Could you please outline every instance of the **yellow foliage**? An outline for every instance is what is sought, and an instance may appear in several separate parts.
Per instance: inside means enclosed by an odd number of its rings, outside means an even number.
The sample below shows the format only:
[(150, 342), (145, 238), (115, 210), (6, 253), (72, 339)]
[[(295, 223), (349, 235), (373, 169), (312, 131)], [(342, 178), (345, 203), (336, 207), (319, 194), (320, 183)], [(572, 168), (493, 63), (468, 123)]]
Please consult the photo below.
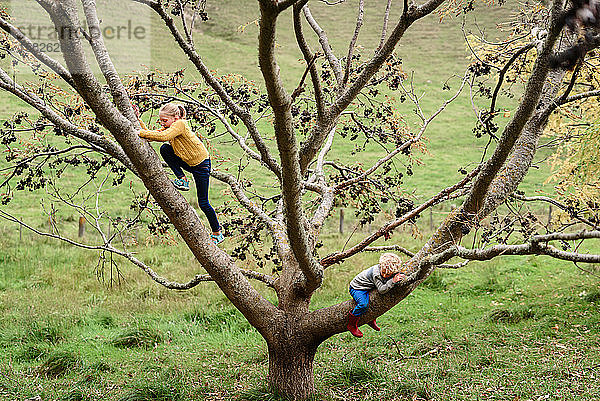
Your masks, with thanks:
[[(598, 210), (600, 203), (600, 156), (598, 152), (600, 145), (600, 120), (598, 116), (599, 107), (597, 100), (594, 107), (590, 107), (589, 115), (597, 117), (584, 129), (576, 129), (565, 136), (565, 140), (559, 147), (550, 160), (552, 168), (552, 174), (546, 182), (556, 182), (555, 188), (559, 196), (569, 204), (581, 209), (588, 214)], [(559, 130), (566, 125), (565, 120), (570, 121), (563, 116), (560, 123), (552, 122)], [(588, 115), (587, 110), (583, 115)]]

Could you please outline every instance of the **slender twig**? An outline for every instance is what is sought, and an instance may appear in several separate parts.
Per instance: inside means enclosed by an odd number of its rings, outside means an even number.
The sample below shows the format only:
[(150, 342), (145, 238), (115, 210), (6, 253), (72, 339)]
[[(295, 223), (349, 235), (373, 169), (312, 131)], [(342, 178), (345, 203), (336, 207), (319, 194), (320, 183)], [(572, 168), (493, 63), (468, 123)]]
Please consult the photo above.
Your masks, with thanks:
[(358, 14), (354, 33), (350, 42), (346, 59), (346, 65), (344, 71), (344, 75), (342, 79), (342, 86), (345, 86), (348, 81), (350, 74), (354, 49), (360, 30), (362, 26), (364, 14), (364, 0), (359, 0), (358, 9)]
[(391, 7), (392, 0), (388, 0), (387, 3), (383, 21), (381, 37), (380, 42), (376, 50), (380, 50), (383, 45), (384, 44), (387, 33), (387, 28), (389, 19), (389, 15)]

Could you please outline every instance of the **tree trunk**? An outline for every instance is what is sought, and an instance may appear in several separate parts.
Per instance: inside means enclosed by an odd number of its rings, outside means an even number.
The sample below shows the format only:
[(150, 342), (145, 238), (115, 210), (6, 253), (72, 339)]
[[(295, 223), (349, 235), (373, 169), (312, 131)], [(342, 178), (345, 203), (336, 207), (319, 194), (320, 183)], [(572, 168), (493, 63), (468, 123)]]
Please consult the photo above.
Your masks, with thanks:
[(316, 345), (303, 344), (302, 341), (281, 341), (277, 344), (268, 344), (269, 356), (269, 373), (268, 382), (270, 391), (283, 396), (290, 400), (305, 400), (313, 396), (315, 391), (314, 382), (313, 362), (317, 348)]

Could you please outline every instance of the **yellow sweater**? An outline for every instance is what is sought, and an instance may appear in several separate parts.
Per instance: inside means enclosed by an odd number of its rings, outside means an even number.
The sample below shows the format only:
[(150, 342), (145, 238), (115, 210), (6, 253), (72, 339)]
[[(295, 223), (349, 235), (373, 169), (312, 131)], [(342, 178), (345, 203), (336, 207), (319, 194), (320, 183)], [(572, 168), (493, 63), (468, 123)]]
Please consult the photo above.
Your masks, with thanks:
[(138, 136), (149, 140), (163, 142), (169, 141), (173, 149), (175, 154), (192, 167), (197, 165), (210, 157), (206, 148), (197, 136), (191, 131), (184, 119), (177, 119), (169, 128), (158, 130), (148, 130), (144, 122), (140, 120), (141, 129)]

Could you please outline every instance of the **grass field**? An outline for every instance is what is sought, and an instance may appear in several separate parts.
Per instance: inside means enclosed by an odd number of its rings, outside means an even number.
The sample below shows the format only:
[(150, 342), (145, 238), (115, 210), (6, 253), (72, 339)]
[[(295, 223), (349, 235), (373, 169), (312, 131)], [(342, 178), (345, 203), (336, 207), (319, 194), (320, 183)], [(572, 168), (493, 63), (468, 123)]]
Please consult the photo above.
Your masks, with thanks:
[[(212, 283), (184, 292), (167, 291), (132, 266), (118, 259), (121, 277), (109, 269), (102, 270), (105, 280), (97, 280), (98, 255), (22, 231), (14, 224), (1, 221), (0, 232), (0, 398), (5, 401), (40, 396), (42, 400), (277, 400), (263, 389), (268, 366), (265, 342)], [(330, 338), (320, 349), (315, 364), (318, 399), (413, 400), (594, 400), (600, 397), (599, 279), (571, 265), (546, 258), (510, 258), (471, 264), (457, 271), (438, 271), (404, 301), (380, 318), (381, 333), (364, 328), (365, 337), (359, 341), (347, 333)], [(416, 203), (459, 179), (458, 169), (477, 161), (485, 142), (472, 136), (473, 116), (467, 92), (438, 117), (427, 132), (427, 153), (419, 156), (421, 163), (404, 183)], [(434, 15), (412, 27), (398, 49), (406, 71), (412, 71), (425, 114), (434, 112), (448, 95), (441, 86), (452, 74), (462, 74), (468, 62), (459, 19), (446, 20), (441, 26)], [(206, 5), (211, 20), (196, 33), (196, 41), (208, 66), (220, 73), (236, 72), (261, 82), (255, 53), (257, 29), (252, 22), (257, 16), (256, 3), (225, 0)], [(182, 243), (165, 245), (141, 233), (138, 243), (130, 246), (144, 262), (169, 279), (185, 281), (201, 269)], [(376, 261), (377, 254), (362, 254), (327, 270), (323, 287), (316, 293), (311, 307), (315, 309), (348, 299), (347, 284), (360, 269)], [(355, 1), (331, 9), (315, 3), (313, 13), (325, 15), (320, 21), (324, 28), (338, 33), (330, 37), (334, 49), (342, 49), (353, 30), (356, 10)], [(279, 28), (278, 53), (287, 88), (292, 91), (304, 69), (294, 42), (289, 12)], [(169, 71), (188, 65), (164, 32), (158, 29), (160, 22), (152, 18), (151, 65)], [(40, 207), (41, 197), (47, 209), (53, 201), (42, 191), (19, 194), (6, 208), (31, 222), (37, 228), (47, 229), (47, 217)], [(322, 255), (344, 246), (354, 223), (349, 212), (345, 236), (337, 233), (337, 219), (332, 218), (323, 234)], [(102, 193), (107, 209), (124, 216), (129, 212), (127, 184)], [(488, 30), (517, 7), (512, 1), (503, 8), (478, 8), (476, 22)], [(386, 2), (367, 2), (367, 18), (359, 42), (367, 49), (377, 42), (380, 32), (370, 24), (382, 17), (371, 9)], [(397, 233), (392, 241), (416, 250), (429, 233), (429, 222), (423, 217), (418, 223), (422, 236), (412, 237), (407, 230)], [(553, 190), (541, 184), (550, 172), (543, 162), (538, 169), (532, 169), (523, 186), (529, 193)], [(58, 226), (66, 234), (76, 236), (78, 214), (59, 207)], [(0, 120), (27, 107), (3, 93), (0, 98)], [(216, 139), (213, 144), (227, 160), (219, 168), (235, 165), (237, 152)], [(211, 200), (216, 206), (227, 200), (223, 184), (211, 182)], [(332, 157), (346, 156), (354, 145), (336, 141)], [(83, 172), (72, 169), (66, 177), (71, 186), (84, 179)], [(414, 130), (418, 125), (409, 105), (399, 106)], [(433, 221), (440, 222), (450, 207), (446, 205), (434, 210)], [(142, 15), (135, 6), (109, 12)], [(366, 234), (367, 226), (354, 233), (350, 243)], [(222, 246), (232, 251), (236, 240), (230, 237)], [(189, 79), (200, 79), (191, 67), (185, 67)], [(262, 293), (275, 301), (274, 294), (258, 285)], [(89, 231), (83, 241), (94, 242), (97, 238)], [(366, 152), (360, 161), (367, 163), (374, 155)], [(121, 282), (109, 285), (111, 274)], [(514, 102), (504, 98), (508, 110)], [(594, 266), (581, 266), (596, 273)], [(132, 187), (140, 192), (139, 182)]]

